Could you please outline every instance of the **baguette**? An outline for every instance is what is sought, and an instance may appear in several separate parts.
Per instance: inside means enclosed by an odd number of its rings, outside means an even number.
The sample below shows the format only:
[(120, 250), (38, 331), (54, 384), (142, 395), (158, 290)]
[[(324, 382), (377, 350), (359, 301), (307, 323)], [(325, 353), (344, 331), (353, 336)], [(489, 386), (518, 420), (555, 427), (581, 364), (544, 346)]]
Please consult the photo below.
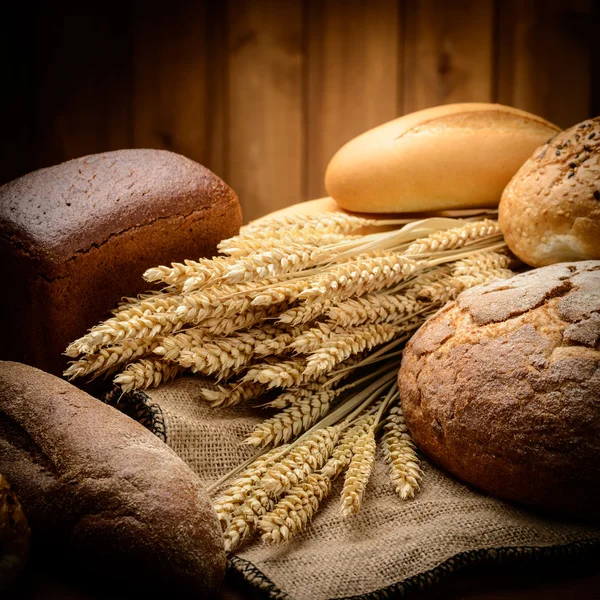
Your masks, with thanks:
[(539, 117), (518, 109), (496, 104), (478, 103), (462, 103), (435, 107), (408, 114), (368, 131), (347, 143), (333, 157), (326, 171), (326, 190), (342, 208), (350, 211), (384, 213), (433, 211), (497, 206), (504, 188), (535, 148), (558, 132), (559, 128)]

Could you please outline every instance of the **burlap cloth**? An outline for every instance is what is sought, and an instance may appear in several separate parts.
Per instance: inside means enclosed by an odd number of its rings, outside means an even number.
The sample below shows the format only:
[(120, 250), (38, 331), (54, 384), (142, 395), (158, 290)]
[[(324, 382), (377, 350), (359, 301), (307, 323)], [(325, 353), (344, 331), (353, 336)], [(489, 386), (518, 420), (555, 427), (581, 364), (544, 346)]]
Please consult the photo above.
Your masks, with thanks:
[[(427, 587), (455, 569), (476, 562), (522, 561), (580, 555), (600, 548), (600, 527), (547, 518), (481, 494), (454, 480), (423, 460), (424, 474), (422, 490), (414, 500), (403, 502), (394, 493), (385, 464), (379, 456), (368, 487), (362, 511), (356, 518), (342, 519), (339, 507), (340, 480), (307, 530), (290, 543), (277, 547), (267, 547), (258, 540), (244, 547), (230, 559), (229, 565), (272, 598), (292, 598), (296, 600), (320, 600), (351, 597), (378, 598)], [(209, 485), (253, 453), (249, 447), (240, 443), (261, 419), (260, 411), (247, 408), (211, 409), (198, 396), (199, 379), (183, 378), (154, 390), (134, 393), (121, 398), (116, 392), (107, 400), (138, 420), (164, 440), (199, 476), (205, 485)], [(559, 489), (555, 493), (569, 493)]]

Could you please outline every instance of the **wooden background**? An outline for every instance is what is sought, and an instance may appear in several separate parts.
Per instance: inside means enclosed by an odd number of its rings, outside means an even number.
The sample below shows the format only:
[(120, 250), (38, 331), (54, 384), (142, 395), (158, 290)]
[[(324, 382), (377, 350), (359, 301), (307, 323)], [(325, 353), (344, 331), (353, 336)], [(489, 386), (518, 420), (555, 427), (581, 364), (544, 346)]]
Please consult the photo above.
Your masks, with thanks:
[(76, 9), (48, 3), (13, 7), (0, 26), (0, 47), (3, 75), (0, 183), (34, 169), (86, 154), (127, 147), (165, 148), (183, 154), (209, 167), (237, 190), (247, 220), (294, 202), (324, 195), (324, 171), (331, 156), (343, 143), (365, 130), (407, 112), (438, 104), (465, 101), (496, 101), (532, 111), (564, 127), (600, 113), (598, 54), (600, 32), (594, 0), (238, 0), (197, 2), (164, 2), (160, 12), (149, 2)]

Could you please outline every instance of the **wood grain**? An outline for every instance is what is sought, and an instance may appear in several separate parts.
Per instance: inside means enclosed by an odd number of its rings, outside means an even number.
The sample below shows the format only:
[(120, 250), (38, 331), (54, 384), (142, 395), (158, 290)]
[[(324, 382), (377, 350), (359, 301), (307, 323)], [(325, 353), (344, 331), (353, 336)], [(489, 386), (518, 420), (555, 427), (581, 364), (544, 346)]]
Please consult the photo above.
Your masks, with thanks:
[(36, 149), (38, 166), (48, 166), (71, 158), (108, 150), (130, 147), (132, 143), (130, 132), (131, 71), (130, 12), (124, 6), (118, 20), (107, 10), (100, 11), (85, 5), (62, 13), (55, 11), (54, 7), (41, 5), (35, 17), (39, 22), (37, 98), (35, 103)]
[(179, 3), (177, 11), (167, 11), (160, 16), (151, 9), (141, 13), (135, 27), (134, 46), (133, 140), (136, 147), (165, 149), (180, 153), (203, 164), (208, 164), (209, 121), (206, 117), (210, 93), (206, 85), (208, 74), (206, 59), (208, 51), (205, 2)]
[(397, 0), (382, 0), (375, 2), (364, 0), (308, 0), (307, 39), (308, 50), (307, 67), (307, 187), (308, 197), (314, 198), (325, 195), (324, 180), (326, 166), (333, 155), (344, 143), (368, 129), (392, 119), (398, 114), (399, 56), (399, 14)]
[(268, 212), (301, 200), (304, 194), (303, 181), (303, 85), (302, 3), (296, 0), (249, 0), (230, 3), (229, 15), (228, 86), (229, 91), (227, 144), (228, 150), (228, 182), (238, 194), (246, 222)]
[(594, 20), (592, 0), (509, 0), (498, 4), (496, 19), (498, 28), (497, 89), (497, 98), (499, 102), (516, 106), (540, 115), (562, 127), (568, 127), (591, 116), (591, 94), (592, 52), (599, 35), (598, 25)]
[(460, 0), (444, 3), (434, 0), (406, 0), (406, 11), (404, 31), (404, 70), (403, 107), (405, 113), (436, 105), (468, 101), (488, 102), (492, 99), (494, 22), (493, 0)]

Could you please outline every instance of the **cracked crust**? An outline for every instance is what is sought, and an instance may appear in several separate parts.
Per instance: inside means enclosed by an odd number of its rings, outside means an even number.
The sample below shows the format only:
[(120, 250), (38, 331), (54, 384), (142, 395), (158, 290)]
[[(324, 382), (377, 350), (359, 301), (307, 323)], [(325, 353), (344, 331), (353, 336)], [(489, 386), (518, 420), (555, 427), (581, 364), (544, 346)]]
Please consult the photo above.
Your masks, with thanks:
[(532, 157), (527, 160), (504, 190), (499, 207), (499, 222), (509, 247), (521, 260), (534, 267), (570, 260), (600, 259), (600, 116), (574, 126), (560, 133), (535, 150)]
[(209, 500), (195, 475), (172, 450), (138, 423), (58, 378), (21, 364), (0, 361), (0, 471), (8, 477), (27, 514), (37, 548), (49, 558), (66, 554), (69, 572), (76, 568), (103, 579), (110, 578), (117, 582), (134, 584), (140, 592), (143, 585), (175, 595), (205, 597), (216, 592), (224, 576), (225, 556), (221, 530)]
[(597, 467), (600, 456), (600, 260), (553, 265), (467, 290), (423, 325), (407, 345), (398, 379), (406, 423), (417, 444), (427, 456), (458, 478), (493, 496), (580, 518), (600, 519), (600, 484)]
[(104, 318), (121, 297), (134, 295), (148, 289), (141, 275), (149, 267), (187, 259), (215, 255), (218, 241), (236, 234), (241, 224), (241, 210), (234, 192), (207, 169), (179, 155), (160, 150), (122, 150), (78, 159), (27, 175), (0, 188), (0, 268), (11, 285), (2, 298), (2, 327), (11, 344), (2, 351), (0, 357), (27, 363), (56, 374), (61, 374), (68, 362), (61, 355), (68, 344)]

